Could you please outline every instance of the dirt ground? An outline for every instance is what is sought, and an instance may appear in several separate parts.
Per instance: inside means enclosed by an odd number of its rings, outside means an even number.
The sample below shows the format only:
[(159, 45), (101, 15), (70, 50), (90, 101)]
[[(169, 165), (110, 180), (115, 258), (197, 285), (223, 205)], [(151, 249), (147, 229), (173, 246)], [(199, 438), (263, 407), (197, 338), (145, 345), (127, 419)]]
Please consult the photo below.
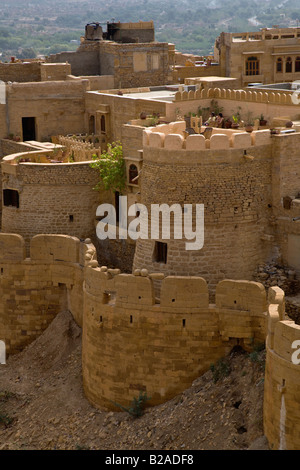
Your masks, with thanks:
[(197, 379), (189, 389), (166, 403), (152, 408), (147, 408), (141, 417), (133, 418), (126, 412), (111, 412), (96, 409), (90, 405), (83, 393), (81, 371), (81, 330), (74, 322), (69, 312), (61, 312), (44, 333), (21, 353), (8, 358), (6, 365), (0, 365), (0, 450), (223, 450), (269, 450), (263, 431), (263, 403), (265, 351), (250, 353), (234, 351), (211, 370)]

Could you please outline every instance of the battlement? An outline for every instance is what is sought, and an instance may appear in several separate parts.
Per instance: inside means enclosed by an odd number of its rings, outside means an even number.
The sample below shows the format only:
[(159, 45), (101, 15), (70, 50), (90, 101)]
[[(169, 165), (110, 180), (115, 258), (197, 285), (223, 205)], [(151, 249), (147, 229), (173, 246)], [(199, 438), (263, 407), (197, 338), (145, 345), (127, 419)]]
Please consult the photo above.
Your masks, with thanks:
[(185, 132), (186, 124), (184, 121), (179, 121), (168, 124), (162, 124), (152, 128), (147, 128), (143, 133), (143, 145), (146, 147), (178, 151), (186, 150), (187, 151), (198, 151), (226, 149), (246, 149), (250, 147), (271, 144), (271, 135), (269, 130), (257, 130), (250, 133), (236, 130), (212, 128), (211, 135), (206, 139), (206, 133), (210, 133), (205, 126), (199, 127), (199, 134), (193, 134), (189, 135)]
[(192, 90), (188, 91), (179, 91), (175, 93), (174, 101), (177, 102), (187, 101), (201, 99), (220, 99), (236, 101), (240, 101), (260, 103), (266, 103), (280, 105), (287, 105), (300, 106), (294, 104), (292, 101), (291, 93), (269, 92), (264, 91), (240, 90), (213, 88), (204, 88), (203, 90), (199, 89), (195, 91)]
[(269, 307), (268, 324), (266, 370), (265, 381), (264, 404), (264, 429), (270, 445), (271, 449), (290, 450), (295, 450), (299, 449), (300, 441), (300, 435), (299, 431), (300, 423), (300, 404), (297, 398), (299, 394), (300, 372), (300, 326), (293, 321), (284, 319), (284, 292), (277, 288), (277, 291), (273, 297), (273, 304)]
[[(204, 278), (185, 276), (165, 276), (161, 273), (150, 273), (145, 269), (137, 270), (131, 275), (97, 264), (95, 248), (88, 239), (83, 242), (74, 237), (63, 235), (37, 235), (30, 242), (30, 258), (26, 258), (24, 241), (20, 235), (4, 233), (0, 235), (0, 339), (5, 342), (8, 353), (20, 351), (46, 328), (58, 312), (67, 309), (72, 313), (76, 322), (83, 327), (82, 354), (83, 383), (86, 396), (95, 407), (115, 408), (112, 403), (129, 404), (141, 390), (151, 397), (149, 405), (161, 403), (184, 391), (200, 375), (209, 369), (210, 365), (226, 355), (237, 343), (249, 351), (257, 344), (264, 343), (267, 333), (267, 365), (265, 383), (265, 433), (273, 448), (299, 449), (299, 433), (294, 431), (299, 428), (299, 407), (295, 398), (298, 392), (300, 372), (299, 365), (292, 364), (293, 342), (300, 341), (300, 326), (284, 319), (284, 292), (277, 287), (270, 288), (267, 296), (262, 284), (250, 281), (224, 280), (217, 285), (215, 303), (209, 304), (207, 283)], [(159, 299), (155, 297), (153, 281), (161, 282)]]

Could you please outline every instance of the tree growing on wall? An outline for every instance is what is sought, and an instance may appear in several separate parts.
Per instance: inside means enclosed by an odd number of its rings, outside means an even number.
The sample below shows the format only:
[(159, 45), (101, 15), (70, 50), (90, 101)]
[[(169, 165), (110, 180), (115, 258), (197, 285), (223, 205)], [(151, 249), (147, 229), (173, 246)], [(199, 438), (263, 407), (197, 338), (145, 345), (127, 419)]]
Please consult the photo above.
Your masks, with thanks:
[(125, 162), (123, 158), (123, 154), (122, 145), (119, 141), (107, 145), (107, 151), (101, 154), (100, 157), (96, 155), (92, 156), (94, 161), (89, 165), (93, 168), (97, 169), (99, 172), (100, 180), (95, 189), (99, 190), (103, 189), (108, 190), (117, 191), (121, 193), (125, 189), (126, 181), (126, 177)]

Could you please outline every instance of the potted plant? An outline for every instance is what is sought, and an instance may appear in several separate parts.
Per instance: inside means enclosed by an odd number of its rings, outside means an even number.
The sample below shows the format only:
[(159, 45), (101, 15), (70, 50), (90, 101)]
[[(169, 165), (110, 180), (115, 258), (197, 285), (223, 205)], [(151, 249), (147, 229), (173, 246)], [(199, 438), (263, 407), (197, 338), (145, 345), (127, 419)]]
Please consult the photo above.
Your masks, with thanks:
[(239, 117), (237, 115), (233, 115), (232, 118), (233, 122), (231, 126), (233, 128), (237, 129), (239, 126)]
[(229, 129), (230, 128), (232, 127), (232, 120), (229, 118), (226, 119), (224, 125), (225, 123), (225, 128)]
[(260, 124), (260, 126), (266, 126), (267, 122), (267, 119), (266, 121), (263, 114), (261, 114), (259, 118)]
[(252, 114), (249, 110), (246, 116), (245, 123), (245, 128), (246, 132), (251, 132), (253, 131), (254, 121), (252, 115)]

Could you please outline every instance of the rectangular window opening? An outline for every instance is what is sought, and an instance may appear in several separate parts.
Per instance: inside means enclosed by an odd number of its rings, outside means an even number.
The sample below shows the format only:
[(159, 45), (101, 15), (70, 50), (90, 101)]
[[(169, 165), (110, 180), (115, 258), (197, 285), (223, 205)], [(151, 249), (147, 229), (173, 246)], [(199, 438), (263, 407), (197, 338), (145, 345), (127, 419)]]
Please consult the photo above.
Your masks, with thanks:
[(14, 207), (19, 208), (19, 193), (17, 190), (9, 189), (4, 189), (3, 192), (3, 202), (4, 206), (10, 206)]
[(166, 264), (167, 262), (167, 243), (159, 242), (155, 242), (154, 255), (154, 261)]

